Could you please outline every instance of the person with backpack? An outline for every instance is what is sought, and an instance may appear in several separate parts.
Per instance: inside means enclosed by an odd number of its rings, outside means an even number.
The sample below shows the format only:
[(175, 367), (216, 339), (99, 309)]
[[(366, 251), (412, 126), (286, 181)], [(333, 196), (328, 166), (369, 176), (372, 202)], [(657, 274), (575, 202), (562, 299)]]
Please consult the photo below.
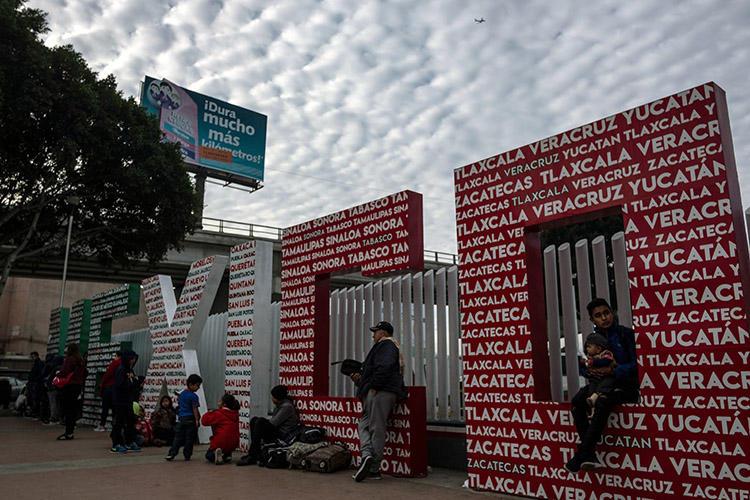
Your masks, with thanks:
[(404, 364), (399, 345), (393, 338), (394, 327), (385, 320), (370, 328), (373, 333), (373, 345), (361, 367), (361, 371), (350, 376), (357, 386), (357, 396), (363, 404), (359, 425), (360, 450), (362, 459), (359, 467), (353, 478), (358, 482), (368, 479), (381, 479), (380, 469), (386, 438), (387, 419), (397, 402), (407, 397), (403, 376)]
[(109, 364), (102, 378), (99, 391), (102, 403), (102, 410), (99, 425), (93, 429), (97, 432), (102, 432), (106, 430), (105, 427), (110, 411), (112, 408), (112, 399), (114, 387), (114, 377), (117, 370), (120, 367), (122, 359), (122, 352), (117, 352), (114, 358)]
[(252, 465), (257, 463), (260, 457), (262, 443), (269, 443), (285, 436), (297, 427), (298, 419), (296, 408), (288, 393), (288, 388), (284, 385), (277, 385), (271, 391), (272, 400), (275, 406), (270, 420), (263, 417), (253, 417), (250, 422), (250, 445), (248, 454), (242, 457), (237, 464), (239, 466)]
[(78, 398), (80, 394), (86, 374), (86, 369), (83, 357), (80, 352), (80, 349), (77, 343), (71, 343), (66, 348), (66, 357), (60, 370), (57, 374), (57, 378), (65, 382), (61, 382), (62, 386), (61, 390), (62, 406), (63, 414), (65, 422), (65, 432), (56, 438), (58, 440), (72, 440), (74, 437), (74, 432), (78, 408)]
[(136, 382), (136, 378), (132, 368), (138, 359), (138, 355), (132, 350), (127, 349), (122, 352), (122, 362), (115, 372), (112, 397), (113, 421), (112, 430), (110, 434), (112, 445), (109, 452), (116, 453), (135, 452), (141, 450), (136, 443), (135, 415), (133, 411), (132, 399), (133, 387)]

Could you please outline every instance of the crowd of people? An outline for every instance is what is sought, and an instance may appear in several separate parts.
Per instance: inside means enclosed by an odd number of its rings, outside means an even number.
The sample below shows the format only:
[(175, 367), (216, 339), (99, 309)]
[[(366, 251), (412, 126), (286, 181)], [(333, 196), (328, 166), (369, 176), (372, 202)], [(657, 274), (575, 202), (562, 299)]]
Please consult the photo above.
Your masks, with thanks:
[[(102, 408), (99, 424), (94, 431), (104, 431), (111, 410), (112, 419), (110, 452), (117, 453), (140, 451), (142, 446), (171, 446), (165, 460), (173, 461), (182, 449), (184, 461), (191, 459), (200, 424), (213, 428), (205, 460), (219, 465), (229, 463), (239, 444), (239, 400), (226, 392), (217, 403), (218, 409), (201, 414), (198, 392), (203, 381), (198, 374), (188, 375), (185, 389), (178, 395), (176, 409), (171, 397), (164, 394), (148, 420), (139, 404), (144, 378), (136, 376), (133, 370), (139, 356), (130, 349), (117, 353), (102, 377), (100, 389)], [(564, 466), (569, 472), (602, 468), (594, 453), (594, 448), (615, 405), (639, 400), (638, 375), (633, 330), (618, 324), (608, 303), (602, 299), (595, 299), (586, 306), (595, 330), (584, 342), (585, 356), (580, 358), (580, 371), (588, 382), (572, 400), (573, 419), (580, 438), (580, 443), (573, 457)], [(386, 438), (386, 421), (396, 404), (408, 397), (403, 380), (403, 358), (391, 324), (383, 321), (370, 328), (373, 334), (373, 345), (365, 359), (349, 376), (357, 386), (357, 396), (363, 404), (359, 425), (359, 435), (362, 460), (353, 478), (358, 482), (368, 479), (380, 479), (380, 469)], [(66, 346), (65, 357), (48, 353), (43, 363), (36, 352), (30, 353), (33, 363), (25, 390), (31, 417), (41, 420), (46, 425), (64, 424), (65, 431), (57, 440), (71, 440), (82, 409), (82, 388), (88, 373), (86, 361), (76, 343)], [(275, 408), (270, 418), (256, 416), (250, 420), (249, 451), (237, 462), (241, 467), (259, 462), (262, 444), (287, 440), (300, 424), (296, 408), (286, 386), (278, 385), (270, 391)]]
[[(104, 432), (111, 412), (112, 418), (110, 452), (117, 454), (140, 451), (143, 446), (170, 446), (166, 460), (173, 461), (182, 449), (183, 460), (190, 461), (200, 425), (212, 427), (209, 448), (205, 455), (206, 460), (219, 465), (229, 463), (239, 444), (239, 400), (226, 392), (217, 403), (218, 409), (201, 414), (200, 402), (197, 393), (203, 381), (199, 375), (193, 373), (187, 377), (185, 389), (178, 395), (176, 409), (169, 394), (162, 396), (157, 407), (148, 419), (139, 404), (144, 378), (136, 376), (133, 368), (139, 356), (131, 349), (116, 353), (103, 375), (99, 388), (102, 406), (99, 422), (94, 431)], [(404, 364), (399, 345), (393, 337), (393, 326), (382, 320), (371, 329), (374, 345), (356, 373), (351, 374), (351, 379), (358, 386), (357, 395), (363, 405), (359, 428), (362, 458), (359, 468), (353, 477), (357, 482), (367, 479), (380, 479), (380, 466), (386, 439), (386, 421), (396, 404), (407, 397), (403, 379)], [(64, 423), (65, 431), (57, 440), (72, 440), (83, 404), (82, 389), (88, 373), (85, 357), (81, 354), (78, 344), (72, 343), (66, 347), (65, 356), (48, 355), (43, 364), (36, 353), (32, 353), (33, 364), (27, 388), (32, 417), (41, 419), (45, 424)], [(242, 466), (258, 463), (263, 444), (286, 440), (301, 426), (296, 407), (285, 385), (276, 385), (270, 395), (275, 407), (270, 418), (256, 416), (250, 420), (249, 451), (236, 464)]]

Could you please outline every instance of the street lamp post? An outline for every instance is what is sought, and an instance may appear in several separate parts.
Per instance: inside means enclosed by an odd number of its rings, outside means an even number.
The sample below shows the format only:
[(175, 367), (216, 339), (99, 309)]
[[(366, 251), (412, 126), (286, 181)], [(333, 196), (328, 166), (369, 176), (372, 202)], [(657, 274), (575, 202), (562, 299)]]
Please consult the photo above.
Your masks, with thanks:
[(63, 306), (65, 291), (67, 270), (72, 229), (74, 211), (76, 206), (80, 204), (80, 198), (73, 195), (71, 195), (66, 198), (67, 203), (72, 207), (68, 222), (68, 228), (65, 254), (61, 288), (60, 305), (61, 309)]

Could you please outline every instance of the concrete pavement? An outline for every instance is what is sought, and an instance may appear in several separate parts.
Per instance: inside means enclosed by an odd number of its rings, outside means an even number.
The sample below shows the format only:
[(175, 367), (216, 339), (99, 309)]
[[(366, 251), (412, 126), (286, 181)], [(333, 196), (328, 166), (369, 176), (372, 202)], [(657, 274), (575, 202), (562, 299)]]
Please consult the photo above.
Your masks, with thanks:
[(513, 498), (495, 494), (478, 493), (461, 487), (466, 477), (466, 473), (444, 469), (434, 469), (426, 479), (408, 479), (385, 476), (383, 480), (355, 483), (351, 478), (352, 471), (342, 471), (332, 474), (309, 473), (296, 470), (271, 470), (255, 466), (237, 467), (233, 464), (218, 466), (206, 463), (203, 457), (207, 445), (196, 446), (192, 462), (183, 462), (180, 456), (172, 463), (164, 461), (167, 448), (146, 447), (142, 452), (114, 455), (108, 452), (110, 442), (107, 433), (96, 433), (89, 427), (78, 428), (73, 441), (55, 441), (56, 436), (62, 433), (62, 426), (43, 427), (39, 421), (7, 416), (0, 419), (0, 497), (7, 499), (118, 499), (140, 498), (180, 499), (283, 498), (290, 500), (308, 498), (341, 500), (351, 498), (386, 499), (390, 500), (424, 498), (432, 500), (451, 499), (475, 499), (490, 495), (494, 498)]

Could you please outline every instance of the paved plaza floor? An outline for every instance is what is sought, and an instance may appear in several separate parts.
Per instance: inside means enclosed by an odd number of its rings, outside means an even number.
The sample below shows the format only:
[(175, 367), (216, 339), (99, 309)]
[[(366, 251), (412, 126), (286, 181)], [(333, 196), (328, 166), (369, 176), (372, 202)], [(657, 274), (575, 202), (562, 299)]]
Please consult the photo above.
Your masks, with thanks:
[(104, 499), (121, 500), (133, 498), (144, 499), (222, 499), (245, 498), (272, 499), (281, 498), (289, 500), (305, 498), (340, 500), (364, 498), (369, 499), (475, 499), (488, 496), (499, 499), (511, 497), (495, 494), (475, 492), (462, 487), (466, 473), (444, 469), (433, 469), (427, 478), (408, 479), (385, 476), (383, 480), (355, 483), (351, 477), (352, 471), (342, 471), (332, 474), (309, 473), (296, 470), (271, 470), (254, 466), (238, 467), (233, 464), (218, 466), (206, 462), (203, 457), (207, 445), (197, 446), (190, 462), (183, 462), (180, 456), (171, 463), (164, 460), (167, 448), (146, 447), (140, 452), (117, 455), (109, 453), (109, 433), (96, 433), (89, 427), (78, 428), (73, 441), (55, 441), (56, 436), (62, 433), (62, 426), (43, 427), (40, 422), (18, 417), (0, 416), (0, 499), (65, 499)]

